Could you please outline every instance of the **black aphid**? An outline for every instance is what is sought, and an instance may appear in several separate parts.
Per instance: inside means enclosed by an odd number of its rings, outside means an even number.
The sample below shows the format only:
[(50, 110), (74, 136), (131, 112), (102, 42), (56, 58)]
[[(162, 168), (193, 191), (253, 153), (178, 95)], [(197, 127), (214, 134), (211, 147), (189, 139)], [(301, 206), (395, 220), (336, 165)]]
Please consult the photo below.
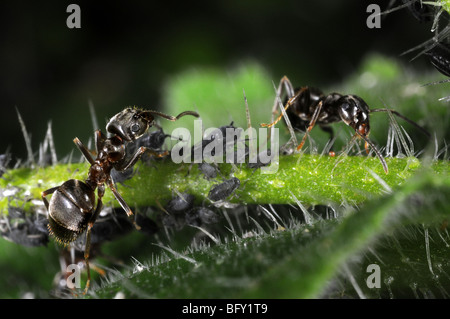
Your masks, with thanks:
[(223, 183), (216, 185), (210, 189), (208, 196), (208, 197), (211, 201), (215, 201), (224, 200), (230, 196), (235, 190), (239, 188), (240, 184), (240, 180), (237, 177), (233, 177), (229, 179), (224, 181)]

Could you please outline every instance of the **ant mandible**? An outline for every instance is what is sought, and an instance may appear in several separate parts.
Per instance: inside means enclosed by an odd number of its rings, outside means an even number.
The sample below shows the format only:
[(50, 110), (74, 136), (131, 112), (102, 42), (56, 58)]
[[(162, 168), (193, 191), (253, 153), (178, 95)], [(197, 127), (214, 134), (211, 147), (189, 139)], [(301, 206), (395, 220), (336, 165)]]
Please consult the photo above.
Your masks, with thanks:
[[(397, 112), (397, 111), (385, 109), (374, 109), (370, 110), (366, 102), (361, 98), (355, 95), (344, 95), (337, 93), (332, 93), (328, 95), (324, 95), (321, 90), (311, 87), (302, 87), (295, 90), (288, 78), (285, 75), (281, 80), (277, 92), (277, 96), (272, 111), (273, 115), (277, 113), (278, 99), (281, 95), (283, 87), (287, 94), (287, 102), (285, 103), (284, 110), (293, 128), (299, 129), (306, 132), (297, 148), (297, 152), (302, 148), (306, 140), (308, 134), (313, 128), (317, 124), (333, 138), (333, 131), (329, 124), (341, 121), (355, 130), (355, 134), (353, 138), (362, 138), (365, 142), (365, 149), (368, 154), (369, 146), (373, 149), (380, 161), (386, 174), (388, 173), (388, 169), (386, 161), (380, 152), (368, 137), (370, 132), (369, 113), (378, 112), (390, 112), (394, 114), (420, 129), (430, 138), (430, 134), (416, 123)], [(278, 123), (283, 116), (281, 113), (276, 120), (269, 124), (260, 124), (264, 127), (271, 127)]]
[[(199, 117), (198, 113), (191, 111), (185, 111), (175, 117), (158, 112), (128, 107), (111, 118), (107, 124), (106, 130), (114, 136), (108, 138), (99, 129), (95, 133), (95, 140), (97, 155), (95, 160), (86, 146), (77, 138), (73, 140), (90, 165), (88, 177), (84, 182), (79, 180), (71, 179), (56, 187), (51, 188), (41, 193), (43, 201), (48, 211), (48, 229), (58, 242), (66, 245), (76, 240), (79, 235), (86, 231), (86, 241), (84, 255), (88, 277), (84, 293), (88, 290), (90, 283), (89, 254), (91, 229), (100, 213), (103, 205), (102, 201), (105, 191), (105, 183), (109, 187), (117, 200), (128, 216), (134, 215), (132, 210), (118, 192), (110, 175), (112, 168), (118, 171), (124, 171), (135, 165), (143, 153), (147, 151), (153, 152), (144, 146), (140, 147), (130, 158), (126, 158), (126, 145), (142, 136), (154, 123), (154, 116), (159, 116), (171, 121), (175, 121), (184, 116), (188, 115)], [(49, 203), (45, 197), (53, 193)], [(95, 207), (95, 192), (97, 188), (97, 204)], [(137, 229), (139, 227), (134, 223)]]

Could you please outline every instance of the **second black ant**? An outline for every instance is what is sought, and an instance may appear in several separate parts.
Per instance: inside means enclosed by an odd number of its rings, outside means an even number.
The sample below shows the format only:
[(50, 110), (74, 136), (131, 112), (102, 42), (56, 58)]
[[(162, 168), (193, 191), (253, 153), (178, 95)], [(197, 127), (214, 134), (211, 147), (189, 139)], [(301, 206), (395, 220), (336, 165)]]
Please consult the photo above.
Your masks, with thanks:
[[(86, 242), (84, 255), (88, 277), (85, 290), (86, 294), (90, 284), (89, 254), (92, 228), (103, 207), (102, 199), (105, 192), (106, 183), (125, 212), (129, 216), (133, 215), (132, 210), (115, 188), (111, 175), (111, 170), (124, 171), (134, 166), (141, 156), (146, 152), (155, 153), (143, 146), (139, 147), (129, 159), (126, 155), (127, 145), (142, 136), (154, 123), (154, 117), (159, 116), (171, 121), (176, 121), (180, 118), (187, 115), (198, 117), (197, 112), (187, 111), (183, 112), (175, 117), (158, 112), (129, 107), (112, 117), (106, 126), (106, 130), (113, 135), (107, 138), (99, 129), (95, 133), (95, 142), (97, 154), (95, 160), (87, 147), (76, 137), (74, 142), (90, 164), (88, 177), (84, 182), (79, 180), (71, 179), (58, 186), (43, 191), (41, 195), (48, 212), (48, 224), (49, 232), (62, 244), (66, 245), (76, 240), (86, 230)], [(45, 197), (53, 193), (50, 202)], [(156, 152), (157, 157), (164, 155)], [(97, 205), (95, 194), (97, 188)], [(135, 223), (136, 228), (140, 227)]]
[(370, 110), (366, 102), (358, 96), (354, 95), (344, 95), (337, 93), (333, 93), (326, 95), (319, 89), (311, 87), (302, 87), (298, 89), (294, 89), (289, 79), (285, 75), (281, 80), (277, 92), (277, 96), (272, 111), (273, 115), (277, 113), (278, 99), (281, 96), (283, 88), (287, 94), (287, 100), (284, 105), (284, 110), (275, 121), (269, 124), (260, 124), (264, 127), (272, 127), (282, 119), (284, 111), (285, 112), (293, 128), (301, 130), (306, 132), (297, 148), (297, 152), (302, 148), (306, 140), (308, 134), (317, 123), (323, 131), (328, 132), (333, 138), (333, 129), (328, 125), (341, 121), (355, 130), (355, 134), (352, 138), (362, 138), (365, 142), (365, 147), (367, 154), (370, 146), (381, 162), (386, 175), (388, 172), (388, 167), (384, 158), (380, 152), (369, 138), (370, 129), (369, 114), (376, 112), (391, 112), (406, 121), (420, 129), (430, 138), (429, 133), (415, 122), (402, 115), (396, 111), (387, 109), (374, 109)]

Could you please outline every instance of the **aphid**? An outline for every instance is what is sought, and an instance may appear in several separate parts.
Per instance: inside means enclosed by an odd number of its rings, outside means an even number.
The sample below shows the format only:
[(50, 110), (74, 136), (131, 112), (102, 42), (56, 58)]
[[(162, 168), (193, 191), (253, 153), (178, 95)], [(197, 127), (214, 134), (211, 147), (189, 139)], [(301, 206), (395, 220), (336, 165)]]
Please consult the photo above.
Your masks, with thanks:
[[(232, 130), (234, 131), (237, 128), (233, 125), (234, 123), (234, 121), (232, 121), (229, 125), (225, 125), (218, 128), (214, 130), (206, 136), (206, 139), (212, 141), (217, 139), (223, 141), (225, 147), (227, 141), (226, 138), (227, 134), (227, 130), (231, 129)], [(236, 140), (237, 136), (236, 137), (235, 135), (233, 143)]]
[(213, 224), (218, 222), (219, 220), (219, 215), (215, 212), (205, 207), (201, 207), (196, 210), (196, 213), (202, 224)]
[(212, 179), (217, 177), (218, 169), (214, 165), (204, 162), (198, 164), (198, 169), (204, 174), (207, 179)]
[(136, 148), (139, 147), (143, 146), (156, 152), (160, 152), (161, 151), (167, 137), (171, 137), (171, 135), (164, 132), (162, 128), (159, 128), (158, 130), (146, 133), (142, 137), (137, 140), (135, 144)]
[[(175, 117), (158, 112), (138, 109), (129, 107), (120, 112), (110, 119), (106, 127), (107, 131), (113, 135), (108, 138), (99, 129), (95, 133), (95, 140), (97, 155), (95, 160), (87, 148), (77, 137), (73, 140), (91, 166), (88, 173), (88, 178), (84, 181), (71, 179), (58, 186), (42, 192), (41, 196), (48, 211), (49, 231), (60, 243), (66, 245), (76, 240), (86, 230), (86, 245), (84, 254), (88, 276), (85, 290), (86, 294), (90, 284), (89, 255), (91, 230), (102, 209), (102, 200), (105, 190), (106, 183), (125, 212), (129, 216), (133, 215), (132, 210), (117, 191), (110, 175), (112, 168), (122, 172), (133, 166), (145, 152), (149, 150), (145, 147), (141, 147), (133, 154), (131, 158), (127, 158), (126, 153), (127, 144), (142, 136), (154, 122), (154, 116), (159, 116), (171, 121), (175, 121), (186, 115), (199, 116), (196, 112), (189, 111), (183, 112)], [(53, 194), (49, 202), (45, 196)], [(95, 194), (97, 188), (97, 205)]]
[(225, 152), (230, 149), (234, 147), (237, 143), (238, 135), (234, 135), (233, 139), (229, 138), (227, 140), (227, 133), (231, 131), (231, 132), (239, 134), (240, 132), (233, 124), (233, 120), (229, 125), (225, 125), (215, 129), (207, 134), (206, 133), (202, 139), (202, 141), (192, 146), (191, 154), (192, 160), (197, 160), (199, 155), (201, 155), (201, 160), (210, 159), (217, 156), (222, 156), (226, 154)]
[(9, 207), (7, 216), (0, 220), (0, 234), (3, 238), (20, 245), (33, 247), (38, 246), (46, 246), (48, 242), (48, 232), (46, 228), (47, 223), (47, 219), (42, 216), (40, 218), (38, 214), (32, 214), (27, 216), (23, 210), (13, 207)]
[[(152, 151), (151, 154), (148, 154), (149, 156), (156, 155), (157, 157), (161, 157), (169, 153), (166, 152), (162, 152), (161, 149), (167, 137), (170, 137), (170, 135), (164, 133), (163, 129), (161, 127), (159, 130), (144, 134), (141, 138), (137, 139), (135, 143), (127, 148), (127, 154), (133, 154), (138, 148), (143, 146)], [(115, 184), (121, 183), (133, 177), (133, 167), (131, 167), (124, 171), (119, 171), (113, 168), (111, 171), (111, 176)], [(143, 154), (141, 158), (144, 160), (148, 159), (143, 157), (147, 154)]]
[(178, 195), (169, 201), (165, 208), (169, 213), (178, 214), (189, 210), (192, 209), (195, 198), (196, 197), (192, 195), (187, 193), (183, 193), (183, 194)]
[[(365, 142), (365, 149), (368, 154), (370, 146), (381, 162), (384, 170), (387, 175), (388, 171), (387, 164), (383, 156), (373, 143), (368, 137), (370, 132), (369, 114), (375, 112), (391, 112), (401, 118), (420, 129), (430, 138), (429, 133), (417, 124), (394, 110), (382, 109), (370, 109), (364, 100), (358, 96), (354, 95), (344, 95), (337, 93), (332, 93), (328, 95), (324, 95), (321, 90), (311, 87), (304, 87), (295, 90), (287, 77), (285, 75), (281, 80), (277, 92), (277, 97), (281, 96), (281, 91), (284, 87), (287, 93), (287, 101), (285, 104), (284, 109), (291, 124), (294, 128), (307, 131), (297, 148), (297, 152), (302, 148), (309, 133), (317, 123), (323, 131), (329, 132), (331, 140), (333, 137), (333, 130), (329, 125), (333, 123), (341, 121), (355, 130), (355, 134), (353, 138), (362, 138)], [(282, 113), (276, 120), (269, 124), (260, 124), (264, 127), (271, 127), (280, 121), (283, 115)], [(276, 99), (273, 108), (273, 114), (275, 114), (278, 104)]]
[[(104, 242), (108, 242), (127, 234), (133, 230), (133, 221), (123, 214), (115, 214), (121, 209), (111, 209), (103, 216), (105, 209), (97, 219), (91, 231), (90, 244), (103, 244)], [(141, 214), (137, 214), (135, 218), (136, 222), (139, 226), (139, 231), (152, 236), (157, 230), (156, 224), (152, 220)], [(76, 249), (83, 251), (85, 247), (85, 237), (78, 237), (74, 245)]]
[(237, 177), (233, 177), (227, 180), (226, 180), (222, 183), (214, 186), (210, 190), (208, 194), (208, 198), (212, 201), (218, 201), (223, 200), (229, 197), (240, 185), (240, 181)]
[(193, 209), (194, 205), (195, 196), (187, 193), (180, 193), (173, 198), (166, 204), (164, 208), (160, 207), (164, 212), (158, 216), (162, 224), (167, 228), (173, 228), (177, 230), (182, 229), (185, 225), (185, 215), (190, 213)]
[(212, 210), (206, 207), (197, 207), (186, 213), (185, 217), (185, 221), (187, 225), (195, 226), (199, 226), (217, 223), (220, 219), (218, 214)]
[(184, 226), (184, 220), (183, 220), (177, 216), (173, 215), (169, 215), (165, 213), (163, 213), (159, 215), (158, 216), (163, 226), (169, 229), (174, 229), (179, 230), (183, 228)]
[[(247, 167), (255, 170), (262, 167), (267, 166), (273, 158), (272, 152), (269, 148), (267, 151), (264, 151), (256, 155), (256, 161), (254, 158), (253, 161), (248, 161)], [(263, 156), (268, 158), (269, 159), (265, 159), (264, 161), (260, 158)]]

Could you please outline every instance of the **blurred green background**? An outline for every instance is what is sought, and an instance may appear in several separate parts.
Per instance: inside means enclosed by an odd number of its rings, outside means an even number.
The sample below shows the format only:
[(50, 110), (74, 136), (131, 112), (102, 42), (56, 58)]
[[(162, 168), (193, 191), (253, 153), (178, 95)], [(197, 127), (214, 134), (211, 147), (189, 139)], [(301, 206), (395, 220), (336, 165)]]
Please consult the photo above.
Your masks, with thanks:
[[(266, 68), (276, 85), (283, 75), (288, 75), (294, 85), (311, 85), (323, 88), (341, 82), (344, 77), (357, 69), (360, 62), (368, 53), (378, 52), (390, 57), (396, 57), (407, 63), (411, 55), (399, 57), (401, 53), (430, 38), (430, 24), (420, 24), (405, 8), (382, 18), (380, 29), (368, 29), (366, 8), (371, 3), (378, 3), (383, 11), (390, 1), (373, 1), (352, 0), (338, 1), (246, 0), (241, 1), (150, 2), (146, 1), (112, 2), (100, 1), (75, 1), (81, 7), (81, 29), (70, 29), (66, 26), (67, 6), (74, 1), (24, 1), (4, 2), (0, 3), (0, 99), (2, 115), (0, 154), (9, 148), (14, 158), (26, 158), (26, 150), (15, 109), (18, 108), (32, 137), (33, 150), (37, 150), (45, 135), (48, 121), (52, 120), (57, 153), (61, 158), (75, 148), (71, 140), (76, 136), (85, 141), (91, 137), (93, 130), (88, 105), (89, 99), (94, 104), (100, 127), (103, 131), (107, 119), (129, 104), (152, 109), (161, 109), (164, 83), (173, 76), (187, 70), (214, 67), (225, 72), (242, 61), (256, 61)], [(433, 69), (426, 59), (422, 57), (410, 63), (416, 69)], [(436, 72), (436, 80), (444, 78)], [(189, 104), (186, 109), (195, 107)]]

